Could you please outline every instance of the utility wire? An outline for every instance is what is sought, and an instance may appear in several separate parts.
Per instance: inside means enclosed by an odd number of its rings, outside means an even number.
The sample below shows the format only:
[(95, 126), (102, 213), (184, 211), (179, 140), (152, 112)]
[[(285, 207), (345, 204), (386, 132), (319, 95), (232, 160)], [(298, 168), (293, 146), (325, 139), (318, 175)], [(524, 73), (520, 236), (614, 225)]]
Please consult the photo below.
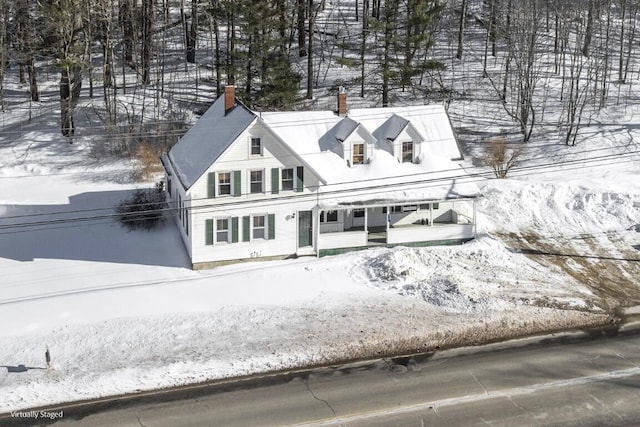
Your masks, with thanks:
[[(152, 214), (157, 213), (200, 210), (212, 209), (212, 212), (222, 210), (228, 206), (236, 206), (248, 204), (255, 206), (267, 206), (271, 207), (286, 204), (290, 199), (311, 198), (321, 195), (323, 200), (330, 196), (352, 192), (354, 189), (345, 189), (341, 190), (332, 190), (318, 194), (310, 193), (273, 197), (269, 199), (253, 200), (232, 200), (223, 203), (211, 204), (196, 206), (170, 207), (145, 211), (144, 214)], [(377, 195), (381, 189), (392, 189), (400, 186), (404, 189), (409, 189), (418, 185), (420, 189), (430, 188), (447, 184), (453, 179), (461, 179), (465, 183), (472, 183), (486, 180), (491, 178), (492, 172), (485, 172), (474, 174), (465, 174), (452, 177), (425, 179), (408, 184), (402, 183), (383, 184), (360, 189), (359, 196), (365, 196), (372, 192)], [(144, 220), (144, 218), (138, 219), (132, 218), (142, 213), (136, 212), (122, 214), (114, 213), (100, 215), (86, 216), (20, 223), (15, 223), (0, 225), (1, 234), (6, 234), (5, 230), (91, 221), (118, 218), (131, 221)], [(539, 165), (532, 167), (522, 167), (513, 172), (521, 172), (518, 176), (524, 176), (536, 174), (543, 170), (563, 165), (579, 164), (572, 167), (562, 169), (563, 171), (583, 168), (588, 161), (581, 159), (572, 161), (551, 163), (545, 166)], [(588, 163), (602, 162), (598, 166), (610, 166), (635, 161), (635, 158), (621, 161), (615, 157), (627, 157), (636, 152), (613, 156), (612, 155), (589, 159)], [(80, 210), (54, 213), (59, 215), (73, 213), (106, 210), (102, 209)], [(33, 217), (31, 215), (11, 217), (16, 218)], [(52, 214), (35, 214), (39, 216)], [(211, 199), (198, 199), (202, 200), (213, 200)]]
[[(483, 180), (491, 177), (494, 173), (483, 168), (473, 166), (464, 170), (468, 171), (474, 169), (482, 169), (479, 173), (467, 173), (442, 177), (423, 179), (409, 183), (401, 183), (370, 185), (366, 188), (359, 188), (358, 191), (375, 190), (388, 187), (419, 185), (435, 182), (438, 187), (442, 183), (457, 179), (468, 179), (464, 182), (476, 182), (480, 180), (469, 180), (470, 177), (477, 177)], [(639, 154), (640, 150), (631, 152), (605, 155), (583, 159), (574, 159), (537, 165), (532, 165), (512, 168), (509, 172), (513, 175), (521, 172), (531, 170), (543, 170), (558, 166), (568, 165), (577, 163), (582, 164), (592, 163)], [(319, 188), (323, 189), (346, 184), (369, 183), (377, 181), (393, 180), (453, 172), (460, 172), (462, 168), (453, 168), (444, 170), (423, 172), (372, 179), (355, 180), (344, 183), (332, 183), (322, 186), (310, 187), (313, 195)], [(284, 200), (297, 199), (304, 197), (308, 197), (310, 193), (274, 196), (267, 199), (257, 200), (241, 200), (233, 198), (226, 202), (213, 204), (208, 206), (222, 206), (261, 202), (265, 205), (273, 206), (275, 204), (268, 202)], [(66, 215), (76, 213), (85, 213), (107, 211), (113, 210), (112, 206), (99, 208), (73, 210), (10, 216), (1, 217), (4, 219), (12, 219), (31, 218), (45, 216)], [(323, 197), (354, 191), (350, 189), (321, 191), (319, 195)], [(142, 207), (155, 204), (158, 202), (147, 202), (149, 203), (131, 204), (126, 205), (132, 207)], [(206, 197), (194, 199), (188, 199), (189, 203), (213, 199)], [(192, 206), (181, 208), (168, 208), (164, 211), (175, 211), (186, 208), (192, 210)], [(257, 193), (244, 193), (238, 196), (252, 195)]]

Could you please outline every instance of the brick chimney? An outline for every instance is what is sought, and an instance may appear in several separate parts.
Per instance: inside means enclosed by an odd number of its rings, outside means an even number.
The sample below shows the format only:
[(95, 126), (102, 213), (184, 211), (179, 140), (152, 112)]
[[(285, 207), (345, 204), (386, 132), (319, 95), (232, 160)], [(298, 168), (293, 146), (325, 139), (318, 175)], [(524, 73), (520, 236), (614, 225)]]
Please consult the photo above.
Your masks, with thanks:
[(347, 95), (344, 87), (340, 86), (337, 99), (337, 111), (338, 115), (342, 117), (346, 116), (347, 110)]
[(231, 85), (226, 85), (224, 89), (225, 115), (229, 113), (229, 112), (235, 105), (235, 86)]

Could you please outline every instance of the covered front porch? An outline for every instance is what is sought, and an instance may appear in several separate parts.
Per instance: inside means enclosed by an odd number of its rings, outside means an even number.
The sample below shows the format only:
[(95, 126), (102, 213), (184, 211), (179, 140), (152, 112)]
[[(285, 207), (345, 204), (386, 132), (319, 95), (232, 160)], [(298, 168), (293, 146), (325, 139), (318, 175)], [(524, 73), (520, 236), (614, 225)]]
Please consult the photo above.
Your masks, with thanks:
[(337, 252), (341, 249), (363, 248), (377, 246), (442, 244), (463, 242), (475, 238), (476, 222), (475, 199), (457, 199), (453, 200), (382, 203), (341, 206), (334, 209), (317, 209), (315, 213), (319, 231), (317, 237), (317, 250), (320, 255)]

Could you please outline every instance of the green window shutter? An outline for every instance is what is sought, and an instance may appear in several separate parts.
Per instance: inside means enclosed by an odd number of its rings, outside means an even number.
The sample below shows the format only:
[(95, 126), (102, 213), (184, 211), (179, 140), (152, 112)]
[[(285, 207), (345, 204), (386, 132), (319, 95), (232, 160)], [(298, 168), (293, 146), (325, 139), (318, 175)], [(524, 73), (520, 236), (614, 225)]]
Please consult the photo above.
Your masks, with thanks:
[(279, 190), (280, 179), (279, 168), (272, 168), (271, 171), (271, 190), (272, 194), (278, 194)]
[(210, 198), (214, 198), (215, 196), (215, 172), (212, 172), (208, 174), (207, 190), (207, 197)]
[(213, 245), (213, 219), (209, 219), (205, 220), (205, 244), (208, 245)]
[(242, 242), (246, 242), (250, 240), (250, 216), (243, 216), (242, 223)]
[(238, 217), (232, 217), (231, 220), (232, 241), (232, 243), (234, 243), (238, 242)]
[(275, 215), (273, 214), (269, 214), (268, 217), (268, 240), (275, 239)]
[(303, 191), (304, 179), (304, 169), (302, 166), (298, 166), (296, 172), (297, 179), (296, 182), (296, 191), (299, 192)]
[(241, 194), (241, 171), (237, 170), (238, 171), (233, 171), (233, 187), (234, 185), (233, 191), (233, 195), (236, 196), (240, 196)]

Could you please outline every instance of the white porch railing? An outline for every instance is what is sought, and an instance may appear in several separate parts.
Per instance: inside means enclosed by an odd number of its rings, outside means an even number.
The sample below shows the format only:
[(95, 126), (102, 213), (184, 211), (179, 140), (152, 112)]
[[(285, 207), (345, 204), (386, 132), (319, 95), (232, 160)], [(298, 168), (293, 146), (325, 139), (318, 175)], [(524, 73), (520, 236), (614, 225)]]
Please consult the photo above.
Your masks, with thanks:
[(318, 239), (318, 249), (332, 249), (341, 248), (360, 247), (367, 246), (367, 231), (345, 231), (347, 232), (320, 233)]
[(474, 236), (474, 224), (438, 224), (433, 226), (410, 226), (394, 228), (390, 228), (387, 232), (387, 244), (399, 244), (413, 242), (422, 242), (446, 240), (472, 239)]

